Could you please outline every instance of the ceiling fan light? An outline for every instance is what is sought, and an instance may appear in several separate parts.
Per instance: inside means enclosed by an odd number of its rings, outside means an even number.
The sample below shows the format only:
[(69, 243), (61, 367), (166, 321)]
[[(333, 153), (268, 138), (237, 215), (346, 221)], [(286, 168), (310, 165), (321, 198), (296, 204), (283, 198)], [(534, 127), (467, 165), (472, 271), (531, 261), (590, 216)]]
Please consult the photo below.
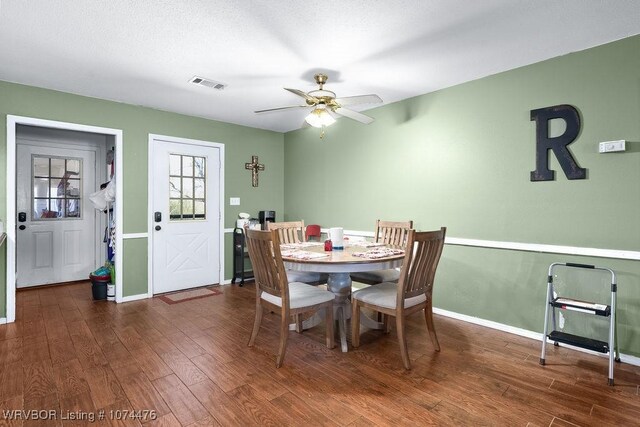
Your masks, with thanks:
[(305, 121), (310, 125), (314, 127), (319, 128), (329, 126), (333, 124), (336, 120), (329, 113), (325, 108), (315, 108), (310, 114), (305, 117)]

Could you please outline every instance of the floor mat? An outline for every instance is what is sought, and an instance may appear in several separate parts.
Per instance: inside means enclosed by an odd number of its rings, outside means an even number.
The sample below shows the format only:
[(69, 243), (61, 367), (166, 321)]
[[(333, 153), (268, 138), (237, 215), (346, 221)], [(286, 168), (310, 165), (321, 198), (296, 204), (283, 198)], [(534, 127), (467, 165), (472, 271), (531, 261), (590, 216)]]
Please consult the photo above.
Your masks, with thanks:
[(219, 295), (223, 293), (215, 288), (199, 288), (189, 290), (181, 291), (169, 294), (164, 294), (158, 298), (168, 304), (176, 304), (182, 302)]

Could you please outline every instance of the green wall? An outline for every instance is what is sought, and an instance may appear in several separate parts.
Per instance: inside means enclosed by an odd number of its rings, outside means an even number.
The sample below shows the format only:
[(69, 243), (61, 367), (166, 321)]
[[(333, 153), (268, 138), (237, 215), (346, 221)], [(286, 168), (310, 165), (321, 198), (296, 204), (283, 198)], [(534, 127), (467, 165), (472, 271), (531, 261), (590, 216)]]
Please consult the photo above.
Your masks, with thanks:
[[(6, 165), (6, 115), (14, 115), (119, 129), (123, 130), (124, 204), (124, 233), (147, 233), (147, 171), (148, 133), (196, 139), (221, 143), (225, 144), (225, 228), (233, 228), (238, 212), (247, 212), (256, 217), (260, 209), (272, 209), (282, 214), (284, 201), (283, 180), (283, 134), (130, 105), (4, 82), (0, 82), (0, 194), (0, 218), (6, 221), (6, 199), (14, 195), (7, 195), (5, 187)], [(124, 251), (125, 264), (123, 268), (124, 280), (123, 295), (128, 296), (146, 292), (146, 277), (147, 243), (145, 238), (125, 242)], [(251, 160), (251, 155), (258, 155), (266, 170), (260, 173), (260, 187), (252, 188), (250, 172), (244, 169), (244, 163)], [(0, 276), (0, 318), (5, 316), (5, 274)], [(231, 245), (225, 245), (225, 275), (228, 280), (231, 276)], [(228, 206), (229, 197), (241, 197), (241, 206)], [(1, 256), (0, 271), (6, 267), (6, 256)], [(230, 241), (225, 235), (225, 243)]]
[[(564, 56), (367, 111), (377, 121), (367, 126), (342, 118), (320, 140), (318, 129), (309, 128), (285, 134), (285, 219), (302, 218), (309, 223), (372, 231), (375, 219), (400, 220), (414, 219), (415, 228), (425, 230), (447, 226), (448, 237), (640, 251), (640, 35), (591, 49)], [(621, 347), (626, 354), (640, 355), (640, 262), (446, 245), (438, 272), (433, 304), (437, 307), (534, 331), (542, 331), (547, 268), (553, 261), (571, 261), (610, 266), (619, 273), (619, 331)], [(556, 181), (530, 182), (529, 174), (535, 167), (535, 123), (530, 120), (530, 110), (569, 103), (579, 109), (583, 127), (577, 140), (569, 146), (580, 166), (587, 168), (587, 179), (568, 181), (553, 155), (549, 167), (556, 171)], [(570, 277), (566, 281), (577, 279), (593, 288), (596, 297), (607, 298), (607, 278)], [(598, 154), (598, 141), (627, 139), (627, 152)], [(566, 331), (592, 329), (584, 318), (567, 317)], [(564, 130), (554, 123), (555, 133)], [(601, 325), (592, 328), (599, 335)]]

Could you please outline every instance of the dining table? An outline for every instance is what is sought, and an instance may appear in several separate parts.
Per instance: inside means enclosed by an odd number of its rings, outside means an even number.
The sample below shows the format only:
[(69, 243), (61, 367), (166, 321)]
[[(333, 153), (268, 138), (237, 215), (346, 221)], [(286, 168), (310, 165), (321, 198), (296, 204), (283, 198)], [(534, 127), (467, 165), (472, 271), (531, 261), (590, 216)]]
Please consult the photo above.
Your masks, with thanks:
[[(401, 267), (404, 257), (404, 250), (398, 247), (373, 242), (360, 241), (356, 242), (345, 242), (344, 249), (325, 251), (323, 242), (307, 242), (281, 245), (281, 253), (285, 268), (290, 271), (328, 273), (327, 289), (335, 295), (334, 306), (335, 319), (337, 319), (342, 352), (347, 352), (347, 331), (346, 322), (351, 316), (351, 306), (350, 297), (352, 286), (351, 273), (390, 269)], [(320, 323), (322, 319), (320, 313), (303, 322), (303, 328), (307, 329)], [(360, 316), (364, 325), (373, 328), (380, 328), (379, 324), (365, 316)]]

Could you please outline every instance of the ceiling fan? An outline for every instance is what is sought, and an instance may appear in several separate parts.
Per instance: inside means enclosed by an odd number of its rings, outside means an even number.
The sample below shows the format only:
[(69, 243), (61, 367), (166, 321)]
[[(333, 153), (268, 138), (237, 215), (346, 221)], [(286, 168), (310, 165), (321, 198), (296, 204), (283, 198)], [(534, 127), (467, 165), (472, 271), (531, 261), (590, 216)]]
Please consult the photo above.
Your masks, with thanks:
[(334, 123), (335, 119), (332, 113), (352, 119), (365, 124), (369, 124), (375, 120), (371, 117), (351, 109), (345, 108), (347, 106), (362, 104), (367, 104), (382, 103), (382, 99), (378, 95), (372, 94), (337, 98), (335, 92), (324, 89), (324, 85), (329, 77), (325, 74), (319, 73), (314, 75), (315, 82), (320, 88), (309, 92), (304, 92), (298, 89), (284, 88), (286, 90), (304, 98), (306, 105), (300, 105), (267, 109), (255, 111), (255, 113), (260, 113), (292, 109), (314, 107), (309, 115), (304, 118), (309, 125), (320, 128), (328, 126)]

